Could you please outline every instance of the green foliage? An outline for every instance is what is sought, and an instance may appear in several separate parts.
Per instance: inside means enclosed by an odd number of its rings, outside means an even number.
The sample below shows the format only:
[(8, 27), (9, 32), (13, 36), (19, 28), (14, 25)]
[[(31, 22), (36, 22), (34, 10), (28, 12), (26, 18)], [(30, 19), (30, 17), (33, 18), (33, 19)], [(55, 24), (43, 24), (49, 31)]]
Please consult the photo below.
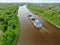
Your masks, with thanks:
[(0, 45), (16, 45), (16, 42), (20, 31), (19, 27), (20, 29), (19, 25), (18, 16), (17, 18), (18, 6), (16, 5), (14, 6), (4, 6), (6, 7), (2, 6), (0, 7), (1, 11), (0, 9), (0, 30), (4, 31), (3, 32), (2, 36), (0, 38)]
[[(48, 4), (44, 5), (39, 6), (41, 5), (38, 6), (38, 4), (36, 5), (34, 4), (30, 5), (30, 4), (27, 6), (28, 8), (29, 9), (34, 13), (46, 20), (53, 24), (58, 26), (59, 28), (60, 26), (60, 12), (59, 8), (60, 8), (58, 4), (57, 5), (51, 4), (53, 5)], [(49, 6), (48, 7), (48, 5), (49, 5)], [(58, 8), (57, 9), (57, 7), (58, 7)]]

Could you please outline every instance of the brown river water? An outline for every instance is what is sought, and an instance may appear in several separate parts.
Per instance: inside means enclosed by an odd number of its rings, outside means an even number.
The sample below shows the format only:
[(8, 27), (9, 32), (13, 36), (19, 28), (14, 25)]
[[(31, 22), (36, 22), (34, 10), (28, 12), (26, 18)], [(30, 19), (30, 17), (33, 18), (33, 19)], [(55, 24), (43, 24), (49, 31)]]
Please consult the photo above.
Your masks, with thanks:
[[(43, 19), (34, 14), (27, 9), (26, 6), (23, 6), (19, 8), (18, 15), (20, 23), (20, 29), (21, 27), (19, 38), (17, 42), (17, 45), (60, 45), (60, 29), (51, 24)], [(28, 15), (31, 15), (37, 19), (39, 19), (39, 20), (43, 25), (42, 29), (38, 29), (35, 27), (34, 26), (30, 20), (29, 21)]]

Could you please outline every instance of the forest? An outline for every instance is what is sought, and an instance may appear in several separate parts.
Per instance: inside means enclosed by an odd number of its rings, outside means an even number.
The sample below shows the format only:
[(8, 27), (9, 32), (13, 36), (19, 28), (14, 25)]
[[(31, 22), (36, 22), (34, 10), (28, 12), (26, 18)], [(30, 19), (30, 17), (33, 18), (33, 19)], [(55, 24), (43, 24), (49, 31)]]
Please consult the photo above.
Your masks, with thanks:
[(20, 32), (20, 28), (18, 16), (17, 17), (18, 13), (18, 5), (12, 4), (0, 4), (0, 45), (16, 45), (17, 39)]

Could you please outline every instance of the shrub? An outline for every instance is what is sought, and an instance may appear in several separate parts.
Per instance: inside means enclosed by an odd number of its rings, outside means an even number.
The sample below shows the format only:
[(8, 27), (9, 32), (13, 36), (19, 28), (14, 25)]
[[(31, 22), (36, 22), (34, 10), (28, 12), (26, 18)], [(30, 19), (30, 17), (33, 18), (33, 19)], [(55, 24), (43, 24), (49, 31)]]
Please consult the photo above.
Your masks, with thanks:
[[(59, 9), (55, 9), (55, 7), (59, 7), (59, 5), (54, 6), (53, 3), (52, 6), (50, 4), (47, 4), (47, 5), (38, 6), (38, 4), (36, 5), (35, 4), (32, 4), (32, 5), (29, 4), (27, 7), (28, 7), (28, 9), (30, 9), (33, 13), (37, 14), (39, 16), (44, 19), (53, 24), (58, 26), (58, 27), (60, 27), (60, 10)], [(51, 7), (48, 7), (47, 5), (51, 6)], [(38, 7), (40, 7), (38, 8)]]

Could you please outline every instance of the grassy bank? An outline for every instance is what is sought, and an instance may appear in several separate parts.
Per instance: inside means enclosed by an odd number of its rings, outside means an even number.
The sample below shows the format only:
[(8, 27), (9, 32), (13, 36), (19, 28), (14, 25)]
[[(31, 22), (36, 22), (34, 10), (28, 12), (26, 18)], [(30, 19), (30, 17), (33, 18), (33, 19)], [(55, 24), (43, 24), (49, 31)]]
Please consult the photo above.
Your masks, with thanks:
[[(38, 4), (40, 5), (36, 4), (37, 5), (33, 4), (31, 5), (30, 3), (27, 7), (30, 11), (36, 14), (42, 18), (55, 25), (60, 28), (60, 13), (59, 4), (56, 5), (52, 4), (47, 4), (43, 5), (45, 4), (42, 5)], [(48, 7), (48, 5), (49, 5), (49, 6)]]
[(17, 39), (20, 32), (20, 30), (19, 21), (17, 16), (18, 10), (18, 6), (16, 5), (10, 5), (6, 6), (8, 5), (2, 6), (1, 4), (0, 9), (0, 45), (16, 45)]

